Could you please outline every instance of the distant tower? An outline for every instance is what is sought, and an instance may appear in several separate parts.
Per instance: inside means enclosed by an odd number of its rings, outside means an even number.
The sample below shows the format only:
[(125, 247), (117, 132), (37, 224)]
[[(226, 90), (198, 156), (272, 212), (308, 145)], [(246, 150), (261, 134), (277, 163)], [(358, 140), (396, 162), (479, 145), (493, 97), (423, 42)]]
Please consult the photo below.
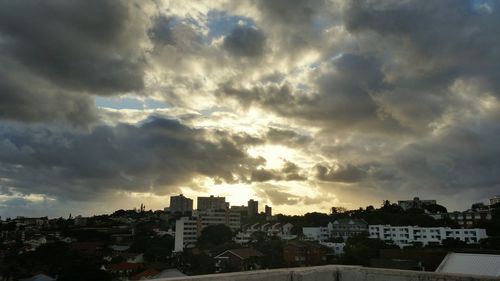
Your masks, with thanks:
[(272, 217), (272, 207), (271, 207), (267, 205), (265, 205), (265, 212), (266, 218), (268, 217)]
[(170, 206), (169, 208), (171, 213), (181, 213), (192, 212), (193, 210), (193, 200), (184, 196), (185, 195), (181, 194), (177, 196), (171, 196), (170, 199)]
[(252, 217), (258, 214), (258, 201), (256, 201), (252, 199), (251, 198), (248, 202), (248, 216), (251, 217)]

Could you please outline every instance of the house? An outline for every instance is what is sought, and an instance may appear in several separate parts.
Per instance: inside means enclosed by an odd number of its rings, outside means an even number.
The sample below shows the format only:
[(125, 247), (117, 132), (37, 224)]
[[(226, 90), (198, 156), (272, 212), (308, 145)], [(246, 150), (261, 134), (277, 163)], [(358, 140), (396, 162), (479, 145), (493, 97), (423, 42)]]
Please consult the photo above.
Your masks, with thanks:
[(261, 268), (261, 260), (264, 255), (260, 252), (252, 248), (242, 248), (236, 249), (227, 250), (220, 254), (214, 257), (216, 264), (216, 272), (226, 272), (241, 271), (252, 270)]
[(345, 242), (349, 237), (350, 237), (359, 235), (363, 233), (368, 233), (368, 223), (362, 219), (350, 218), (345, 218), (341, 219), (338, 219), (328, 224), (328, 228), (330, 231), (330, 237), (338, 238), (339, 237), (343, 238)]
[(322, 265), (327, 264), (330, 259), (334, 257), (334, 253), (333, 250), (323, 245), (310, 241), (291, 240), (287, 242), (283, 249), (283, 254), (284, 260), (287, 266), (293, 267), (298, 266), (309, 266)]

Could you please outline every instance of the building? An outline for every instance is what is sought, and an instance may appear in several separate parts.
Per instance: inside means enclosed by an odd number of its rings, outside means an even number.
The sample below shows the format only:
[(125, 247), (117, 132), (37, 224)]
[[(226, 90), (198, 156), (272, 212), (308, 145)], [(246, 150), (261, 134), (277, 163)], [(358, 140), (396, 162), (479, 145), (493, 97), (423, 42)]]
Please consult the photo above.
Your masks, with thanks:
[(403, 210), (407, 210), (413, 208), (417, 208), (422, 209), (424, 206), (429, 205), (435, 205), (437, 204), (436, 200), (420, 200), (419, 197), (414, 197), (413, 200), (402, 200), (398, 201), (398, 206), (400, 206)]
[(344, 219), (339, 219), (332, 222), (328, 224), (328, 228), (330, 232), (330, 238), (337, 238), (341, 237), (346, 241), (350, 237), (362, 234), (368, 232), (368, 223), (362, 219), (350, 218), (342, 218)]
[(253, 238), (252, 235), (257, 232), (261, 232), (265, 233), (265, 235), (270, 237), (274, 236), (278, 237), (282, 240), (291, 240), (297, 238), (297, 235), (292, 235), (291, 231), (294, 225), (290, 223), (268, 223), (257, 223), (249, 225), (242, 226), (242, 231), (238, 232), (234, 238), (234, 241), (239, 244), (244, 245), (248, 244)]
[(286, 243), (283, 249), (283, 257), (286, 265), (295, 267), (298, 266), (306, 266), (323, 265), (328, 263), (330, 259), (334, 257), (333, 250), (327, 247), (311, 241), (305, 241), (293, 240)]
[(431, 244), (441, 244), (443, 240), (450, 238), (453, 239), (458, 239), (468, 244), (477, 244), (482, 239), (487, 238), (485, 229), (454, 229), (447, 227), (429, 227), (407, 226), (374, 225), (373, 225), (369, 225), (369, 237), (386, 241), (391, 241), (400, 247), (409, 246), (413, 245), (415, 243), (420, 243), (424, 246)]
[(432, 217), (437, 220), (444, 219), (450, 219), (458, 223), (462, 227), (470, 228), (474, 226), (477, 222), (485, 220), (492, 220), (492, 213), (490, 209), (471, 209), (463, 212), (441, 213), (435, 214), (428, 214)]
[(303, 226), (302, 231), (306, 239), (315, 241), (324, 242), (330, 239), (330, 229), (327, 227), (304, 227)]
[(225, 197), (215, 197), (212, 195), (208, 196), (210, 197), (198, 197), (197, 200), (197, 210), (203, 211), (208, 210), (225, 210), (229, 207), (228, 206), (225, 200)]
[(214, 257), (215, 262), (216, 272), (234, 272), (251, 270), (260, 269), (262, 265), (262, 260), (263, 254), (253, 248), (242, 248), (236, 249), (227, 250), (220, 254)]
[(258, 201), (256, 201), (252, 199), (251, 198), (248, 202), (248, 216), (251, 217), (252, 217), (258, 214)]
[(184, 197), (183, 194), (181, 194), (177, 196), (171, 196), (170, 199), (170, 207), (169, 209), (171, 213), (181, 213), (192, 212), (193, 208), (193, 200), (189, 198)]
[(219, 210), (212, 209), (208, 210), (201, 211), (199, 209), (196, 213), (198, 220), (198, 222), (201, 227), (200, 232), (202, 228), (210, 225), (214, 225), (223, 224), (232, 229), (230, 230), (236, 231), (241, 228), (241, 215), (239, 211), (229, 210)]
[(490, 199), (490, 205), (494, 205), (495, 204), (500, 203), (500, 195), (498, 195), (494, 196), (494, 197)]
[(233, 231), (238, 231), (241, 227), (241, 215), (239, 211), (210, 209), (203, 211), (199, 210), (193, 213), (193, 217), (184, 217), (176, 221), (174, 249), (175, 252), (181, 252), (185, 248), (191, 248), (195, 246), (198, 238), (204, 228), (208, 226), (223, 224), (229, 227)]
[(197, 241), (198, 233), (198, 220), (194, 218), (187, 217), (183, 217), (176, 221), (175, 239), (174, 246), (174, 252), (182, 252), (184, 248), (190, 248), (194, 247)]

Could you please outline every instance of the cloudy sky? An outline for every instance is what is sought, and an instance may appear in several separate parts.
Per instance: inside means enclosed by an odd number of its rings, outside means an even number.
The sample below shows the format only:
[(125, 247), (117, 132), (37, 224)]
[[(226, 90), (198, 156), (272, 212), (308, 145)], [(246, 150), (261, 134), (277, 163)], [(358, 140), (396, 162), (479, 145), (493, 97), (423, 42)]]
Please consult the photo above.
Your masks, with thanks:
[(500, 4), (496, 1), (480, 0), (292, 1), (288, 0), (208, 1), (156, 1), (0, 0), (0, 216), (33, 215), (66, 216), (70, 213), (89, 215), (146, 205), (149, 210), (167, 207), (169, 195), (182, 193), (191, 197), (211, 194), (225, 196), (234, 205), (245, 204), (250, 197), (273, 206), (275, 212), (299, 214), (311, 211), (327, 211), (332, 205), (350, 208), (371, 205), (379, 206), (383, 199), (431, 198), (456, 211), (500, 193)]

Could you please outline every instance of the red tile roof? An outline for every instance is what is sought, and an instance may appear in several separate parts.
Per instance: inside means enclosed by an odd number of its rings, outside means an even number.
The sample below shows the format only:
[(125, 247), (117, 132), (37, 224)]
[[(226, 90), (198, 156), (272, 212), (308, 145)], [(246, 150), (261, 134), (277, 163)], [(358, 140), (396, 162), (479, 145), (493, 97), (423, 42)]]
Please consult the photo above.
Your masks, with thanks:
[(154, 269), (146, 269), (146, 270), (139, 273), (129, 278), (131, 280), (135, 280), (148, 279), (148, 277), (153, 277), (159, 274), (160, 272)]

